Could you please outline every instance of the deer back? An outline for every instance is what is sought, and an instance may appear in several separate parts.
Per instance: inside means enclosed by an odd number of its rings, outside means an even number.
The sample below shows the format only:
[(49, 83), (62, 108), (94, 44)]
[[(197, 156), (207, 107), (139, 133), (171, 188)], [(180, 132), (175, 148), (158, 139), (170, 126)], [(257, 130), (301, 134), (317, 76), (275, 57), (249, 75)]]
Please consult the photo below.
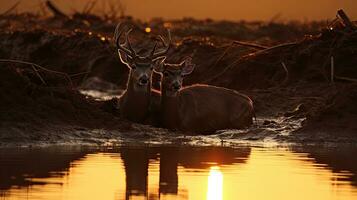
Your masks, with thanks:
[(186, 131), (191, 131), (209, 133), (215, 132), (216, 130), (227, 129), (239, 129), (247, 127), (252, 124), (254, 112), (252, 101), (246, 96), (235, 91), (224, 88), (206, 85), (195, 85), (181, 89), (177, 97), (179, 101), (178, 108), (180, 120), (179, 121), (179, 129)]

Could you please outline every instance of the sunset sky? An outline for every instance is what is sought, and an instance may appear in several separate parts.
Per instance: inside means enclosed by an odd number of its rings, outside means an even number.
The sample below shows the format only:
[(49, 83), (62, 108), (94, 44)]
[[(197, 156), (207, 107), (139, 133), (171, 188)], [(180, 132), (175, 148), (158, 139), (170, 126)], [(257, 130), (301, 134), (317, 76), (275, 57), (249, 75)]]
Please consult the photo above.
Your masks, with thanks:
[[(335, 16), (337, 9), (342, 8), (349, 14), (352, 19), (357, 20), (357, 0), (266, 0), (120, 0), (125, 6), (127, 14), (145, 20), (155, 17), (162, 17), (168, 19), (187, 17), (191, 17), (203, 19), (207, 18), (233, 20), (271, 20), (275, 15), (280, 15), (282, 20), (313, 20), (330, 19)], [(71, 12), (75, 9), (81, 10), (88, 0), (53, 0), (60, 8), (67, 12)], [(33, 10), (38, 9), (38, 5), (41, 0), (22, 0), (18, 10)], [(1, 12), (7, 9), (17, 1), (14, 0), (0, 0)], [(102, 0), (98, 1), (96, 10), (102, 9), (105, 4), (111, 2), (118, 2), (119, 0)]]

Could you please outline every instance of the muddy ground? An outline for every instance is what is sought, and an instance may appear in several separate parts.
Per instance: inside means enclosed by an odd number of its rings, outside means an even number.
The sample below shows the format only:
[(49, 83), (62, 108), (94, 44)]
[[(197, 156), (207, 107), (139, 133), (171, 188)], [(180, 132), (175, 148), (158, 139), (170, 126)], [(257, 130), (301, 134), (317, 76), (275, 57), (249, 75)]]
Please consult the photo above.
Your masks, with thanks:
[[(100, 16), (76, 14), (68, 17), (44, 17), (26, 13), (14, 15), (10, 14), (0, 15), (0, 145), (18, 144), (85, 143), (109, 144), (127, 142), (136, 142), (194, 144), (231, 144), (251, 142), (344, 143), (357, 143), (357, 31), (340, 21), (303, 23), (295, 22), (278, 23), (274, 22), (235, 22), (187, 19), (171, 21), (156, 19), (145, 23), (129, 17), (117, 19), (104, 19)], [(114, 28), (118, 22), (129, 24), (135, 28), (131, 39), (136, 49), (143, 49), (140, 53), (152, 48), (157, 34), (165, 35), (165, 28), (170, 28), (173, 38), (173, 46), (168, 55), (168, 62), (178, 62), (187, 55), (193, 56), (193, 61), (197, 66), (193, 74), (185, 80), (185, 84), (203, 83), (231, 88), (246, 94), (252, 98), (256, 106), (257, 122), (253, 127), (247, 130), (226, 130), (210, 136), (190, 136), (147, 125), (135, 124), (120, 118), (117, 112), (111, 108), (111, 97), (119, 96), (126, 84), (128, 70), (119, 60), (112, 39)], [(159, 77), (155, 74), (153, 84), (157, 89)], [(334, 66), (334, 81), (331, 80), (331, 62)], [(152, 28), (150, 34), (144, 30), (148, 27)], [(37, 64), (18, 63), (19, 60)]]

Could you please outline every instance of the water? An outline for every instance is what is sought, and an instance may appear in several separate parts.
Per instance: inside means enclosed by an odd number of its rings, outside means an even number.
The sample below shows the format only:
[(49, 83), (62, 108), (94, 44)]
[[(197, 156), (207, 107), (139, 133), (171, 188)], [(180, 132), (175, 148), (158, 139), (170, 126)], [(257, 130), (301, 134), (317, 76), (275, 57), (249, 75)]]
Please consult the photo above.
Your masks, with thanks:
[(0, 199), (87, 199), (119, 200), (124, 199), (176, 199), (183, 200), (187, 199), (198, 200), (262, 199), (267, 200), (287, 199), (308, 200), (357, 199), (357, 165), (356, 148), (324, 148), (320, 147), (300, 148), (278, 148), (242, 147), (236, 148), (214, 147), (123, 147), (111, 149), (105, 148), (55, 147), (57, 148), (7, 149), (0, 149)]

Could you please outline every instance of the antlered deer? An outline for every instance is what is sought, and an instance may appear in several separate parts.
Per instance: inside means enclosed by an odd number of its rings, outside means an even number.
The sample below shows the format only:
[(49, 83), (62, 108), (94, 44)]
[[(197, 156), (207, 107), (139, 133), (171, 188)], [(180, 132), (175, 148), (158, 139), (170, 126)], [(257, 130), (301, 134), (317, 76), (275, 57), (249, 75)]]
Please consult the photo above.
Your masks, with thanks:
[(189, 132), (208, 133), (212, 133), (217, 130), (226, 129), (240, 129), (250, 126), (253, 122), (254, 111), (252, 100), (248, 97), (233, 90), (207, 85), (194, 85), (182, 88), (183, 78), (194, 70), (194, 65), (188, 57), (186, 60), (179, 64), (168, 64), (163, 60), (158, 61), (155, 67), (155, 71), (162, 74), (161, 121), (162, 125), (170, 129), (176, 129)]
[(165, 47), (163, 50), (156, 52), (157, 42), (151, 52), (148, 56), (141, 56), (136, 53), (131, 44), (129, 40), (129, 36), (131, 29), (126, 32), (125, 43), (121, 45), (120, 40), (122, 33), (119, 29), (121, 28), (119, 23), (115, 31), (115, 38), (118, 51), (121, 62), (125, 64), (129, 69), (129, 74), (128, 78), (127, 87), (125, 91), (119, 100), (119, 107), (121, 116), (129, 120), (136, 122), (144, 122), (148, 116), (151, 109), (153, 105), (153, 98), (160, 98), (160, 93), (151, 89), (152, 74), (155, 61), (164, 60), (166, 54), (169, 49), (171, 39), (170, 32), (168, 32), (169, 42), (167, 45), (162, 41)]

